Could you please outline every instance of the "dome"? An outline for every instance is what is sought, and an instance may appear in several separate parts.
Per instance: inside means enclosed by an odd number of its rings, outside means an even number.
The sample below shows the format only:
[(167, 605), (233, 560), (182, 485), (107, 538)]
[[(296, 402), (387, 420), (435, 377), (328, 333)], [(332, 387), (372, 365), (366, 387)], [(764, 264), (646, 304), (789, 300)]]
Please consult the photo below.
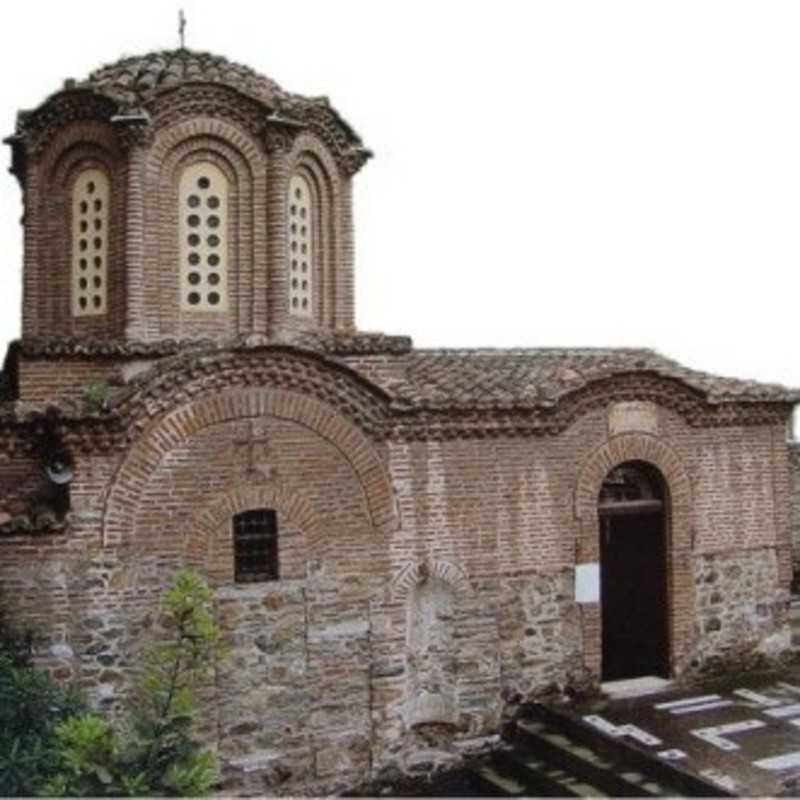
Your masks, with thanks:
[(87, 79), (76, 83), (75, 88), (86, 89), (108, 97), (123, 107), (129, 108), (143, 105), (161, 93), (182, 85), (202, 83), (220, 84), (237, 90), (271, 107), (275, 105), (277, 98), (285, 99), (289, 97), (275, 82), (251, 68), (210, 53), (180, 49), (169, 51), (158, 51), (136, 56), (129, 56), (94, 70)]
[(371, 155), (358, 135), (324, 96), (309, 97), (285, 91), (274, 81), (249, 67), (207, 52), (177, 49), (124, 57), (113, 63), (99, 67), (83, 80), (66, 80), (63, 87), (34, 109), (19, 112), (15, 134), (6, 141), (14, 146), (13, 171), (19, 176), (24, 170), (24, 156), (18, 146), (25, 141), (29, 153), (40, 149), (60, 125), (79, 119), (133, 119), (150, 118), (157, 109), (170, 103), (170, 90), (196, 89), (200, 92), (204, 87), (215, 86), (231, 89), (257, 104), (267, 112), (264, 117), (273, 123), (314, 132), (323, 140), (344, 170), (353, 175)]
[(255, 335), (276, 339), (292, 334), (354, 330), (351, 179), (371, 154), (325, 98), (291, 94), (251, 68), (208, 53), (181, 49), (128, 56), (94, 70), (84, 80), (68, 80), (38, 107), (19, 113), (11, 144), (13, 170), (26, 192), (26, 257), (31, 281), (48, 289), (39, 295), (31, 291), (23, 327), (26, 336), (44, 334), (150, 341), (153, 337), (222, 342)]

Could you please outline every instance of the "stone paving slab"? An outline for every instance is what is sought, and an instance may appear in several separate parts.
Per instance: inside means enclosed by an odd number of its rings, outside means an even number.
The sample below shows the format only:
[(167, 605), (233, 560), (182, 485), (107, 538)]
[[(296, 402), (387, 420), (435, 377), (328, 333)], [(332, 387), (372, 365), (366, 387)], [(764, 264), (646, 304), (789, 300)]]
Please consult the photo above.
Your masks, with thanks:
[(671, 762), (682, 770), (696, 775), (740, 796), (800, 796), (800, 667), (793, 667), (780, 674), (760, 675), (745, 674), (705, 685), (700, 689), (673, 689), (631, 698), (600, 699), (550, 707), (591, 727), (602, 735), (624, 741), (655, 758)]

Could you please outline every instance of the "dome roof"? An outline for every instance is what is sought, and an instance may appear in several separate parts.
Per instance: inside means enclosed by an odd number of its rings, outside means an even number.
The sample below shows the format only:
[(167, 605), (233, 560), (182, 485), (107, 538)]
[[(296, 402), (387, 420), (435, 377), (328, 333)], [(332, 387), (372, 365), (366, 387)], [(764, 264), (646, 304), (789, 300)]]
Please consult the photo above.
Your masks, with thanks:
[(92, 72), (86, 80), (77, 82), (75, 88), (87, 89), (106, 96), (125, 107), (139, 106), (164, 91), (183, 85), (194, 83), (214, 83), (231, 87), (269, 106), (274, 106), (277, 97), (289, 97), (275, 82), (250, 68), (213, 54), (182, 49), (168, 51), (159, 51), (137, 56), (124, 57), (116, 62), (101, 67)]
[(322, 139), (343, 170), (353, 175), (371, 155), (356, 132), (329, 103), (327, 97), (308, 97), (286, 91), (271, 79), (246, 66), (216, 55), (181, 48), (126, 57), (96, 69), (83, 81), (67, 80), (62, 88), (34, 109), (19, 112), (15, 134), (4, 141), (12, 145), (12, 170), (22, 181), (25, 159), (30, 153), (39, 151), (61, 126), (76, 119), (135, 120), (149, 118), (161, 102), (169, 103), (169, 91), (185, 87), (216, 85), (232, 89), (258, 104), (267, 112), (264, 116), (271, 124), (294, 130), (309, 129)]

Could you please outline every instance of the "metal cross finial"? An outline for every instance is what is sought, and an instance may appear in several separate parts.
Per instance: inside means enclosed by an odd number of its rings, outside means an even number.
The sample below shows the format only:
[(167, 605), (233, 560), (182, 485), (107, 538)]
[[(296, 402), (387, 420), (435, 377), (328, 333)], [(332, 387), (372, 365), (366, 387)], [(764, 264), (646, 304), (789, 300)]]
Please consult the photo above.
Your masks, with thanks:
[(179, 29), (180, 45), (181, 49), (185, 49), (185, 38), (186, 18), (183, 9), (179, 9)]

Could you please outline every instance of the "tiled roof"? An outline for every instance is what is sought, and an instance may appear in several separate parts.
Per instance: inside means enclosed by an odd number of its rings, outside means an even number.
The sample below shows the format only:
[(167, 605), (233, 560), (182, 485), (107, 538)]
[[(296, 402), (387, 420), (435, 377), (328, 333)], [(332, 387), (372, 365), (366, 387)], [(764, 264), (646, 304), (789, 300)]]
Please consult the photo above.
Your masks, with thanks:
[(55, 129), (69, 119), (95, 118), (130, 123), (132, 132), (142, 132), (153, 115), (167, 108), (172, 102), (169, 92), (183, 87), (197, 91), (187, 93), (188, 111), (193, 113), (207, 102), (216, 102), (214, 87), (231, 88), (250, 101), (243, 104), (248, 110), (251, 132), (268, 131), (283, 143), (300, 130), (307, 129), (320, 136), (341, 168), (353, 175), (372, 155), (358, 135), (324, 96), (309, 97), (284, 91), (277, 83), (249, 67), (206, 52), (178, 49), (124, 57), (117, 61), (98, 68), (83, 80), (68, 79), (60, 90), (51, 95), (36, 108), (19, 112), (14, 135), (5, 140), (13, 146), (12, 169), (19, 176), (24, 176), (25, 150), (23, 143), (34, 151), (43, 146)]
[[(54, 337), (21, 340), (20, 351), (28, 357), (57, 359), (73, 357), (152, 358), (157, 360), (150, 370), (136, 377), (137, 386), (157, 375), (212, 355), (227, 352), (270, 352), (274, 349), (297, 348), (354, 368), (386, 393), (397, 410), (432, 409), (525, 409), (554, 407), (560, 399), (596, 381), (629, 374), (655, 375), (680, 382), (709, 403), (800, 403), (800, 389), (725, 377), (692, 370), (649, 349), (600, 348), (564, 349), (413, 349), (409, 337), (374, 334), (323, 334), (297, 333), (279, 341), (260, 336), (240, 337), (223, 342), (167, 340), (149, 343), (114, 340), (99, 341)], [(113, 392), (117, 402), (135, 389), (127, 384)], [(2, 404), (15, 417), (25, 416), (19, 404)], [(62, 409), (78, 417), (84, 412)], [(370, 362), (387, 367), (369, 368)]]
[(232, 87), (270, 106), (274, 106), (276, 97), (287, 95), (274, 81), (258, 73), (251, 68), (210, 53), (180, 49), (168, 51), (161, 51), (126, 57), (93, 71), (86, 80), (77, 83), (77, 87), (92, 89), (113, 99), (124, 106), (132, 107), (140, 105), (164, 90), (188, 83), (217, 83)]
[(194, 84), (216, 84), (232, 88), (264, 105), (267, 109), (285, 122), (297, 123), (308, 116), (326, 119), (338, 126), (349, 146), (365, 151), (359, 136), (330, 104), (327, 97), (310, 97), (288, 92), (271, 79), (246, 66), (214, 54), (183, 49), (176, 49), (126, 57), (95, 70), (85, 80), (76, 82), (72, 88), (88, 90), (108, 98), (115, 102), (120, 110), (139, 110), (161, 93), (180, 86)]
[(560, 398), (594, 381), (626, 373), (649, 373), (677, 380), (700, 393), (711, 403), (730, 402), (800, 402), (800, 391), (777, 385), (721, 377), (689, 369), (648, 349), (587, 349), (414, 350), (409, 356), (405, 384), (398, 391), (409, 404), (435, 408), (456, 407), (510, 407), (552, 406)]

